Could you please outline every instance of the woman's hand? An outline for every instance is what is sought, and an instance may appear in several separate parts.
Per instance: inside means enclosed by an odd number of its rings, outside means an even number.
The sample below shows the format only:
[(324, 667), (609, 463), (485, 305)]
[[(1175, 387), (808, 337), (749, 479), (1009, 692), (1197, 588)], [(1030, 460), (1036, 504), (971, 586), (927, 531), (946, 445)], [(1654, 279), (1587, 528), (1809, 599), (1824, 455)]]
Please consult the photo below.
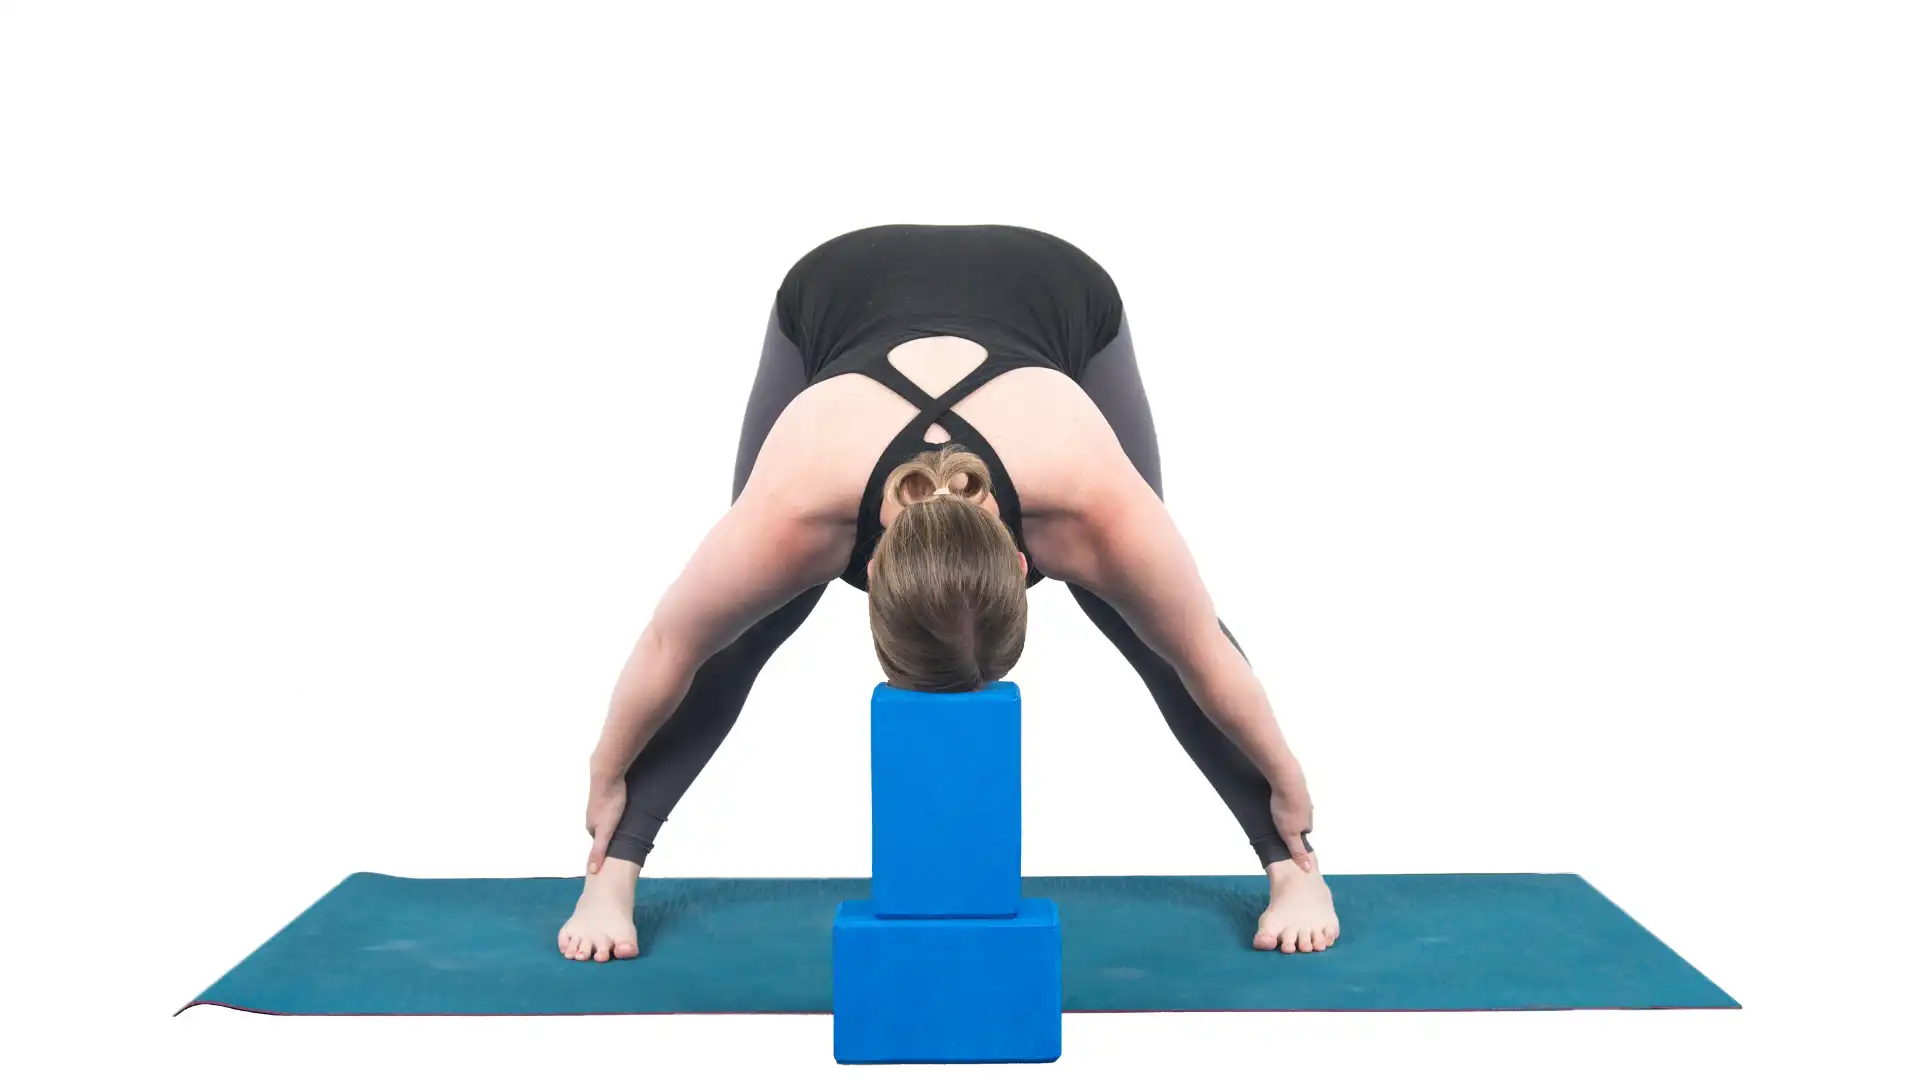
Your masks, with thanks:
[(1281, 772), (1277, 780), (1270, 782), (1272, 793), (1270, 803), (1274, 822), (1295, 864), (1305, 871), (1312, 872), (1315, 868), (1315, 860), (1312, 852), (1307, 849), (1304, 837), (1313, 828), (1312, 815), (1313, 807), (1303, 773), (1296, 764)]
[(613, 835), (623, 815), (627, 799), (625, 777), (618, 775), (603, 779), (597, 772), (591, 784), (586, 814), (586, 828), (593, 840), (587, 867), (588, 875), (598, 874), (606, 855)]

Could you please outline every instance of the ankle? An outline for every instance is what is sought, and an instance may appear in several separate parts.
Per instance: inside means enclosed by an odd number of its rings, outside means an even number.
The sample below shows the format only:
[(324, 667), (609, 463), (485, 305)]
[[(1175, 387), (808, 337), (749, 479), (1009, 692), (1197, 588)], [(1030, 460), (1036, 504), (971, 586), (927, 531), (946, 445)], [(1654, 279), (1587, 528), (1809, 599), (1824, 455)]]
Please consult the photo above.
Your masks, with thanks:
[(599, 872), (586, 876), (586, 888), (600, 890), (624, 890), (630, 893), (634, 889), (641, 871), (640, 864), (624, 859), (609, 857), (603, 860)]
[(1289, 883), (1318, 875), (1317, 858), (1313, 872), (1303, 869), (1291, 859), (1283, 859), (1267, 865), (1266, 872), (1271, 885), (1277, 888)]

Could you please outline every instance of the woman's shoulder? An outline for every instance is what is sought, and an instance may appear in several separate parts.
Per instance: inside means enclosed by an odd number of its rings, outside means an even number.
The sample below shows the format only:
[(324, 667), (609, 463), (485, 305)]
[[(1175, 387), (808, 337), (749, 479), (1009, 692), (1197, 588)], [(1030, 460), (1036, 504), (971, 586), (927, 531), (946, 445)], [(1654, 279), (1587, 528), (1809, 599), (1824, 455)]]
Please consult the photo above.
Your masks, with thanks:
[(871, 392), (891, 393), (870, 380), (846, 376), (821, 380), (794, 397), (776, 419), (759, 449), (747, 483), (783, 493), (783, 500), (813, 514), (855, 521), (871, 467), (892, 436), (874, 414), (886, 401)]
[(989, 443), (1017, 489), (1022, 517), (1028, 520), (1053, 515), (1074, 516), (1082, 506), (1083, 493), (1102, 472), (1118, 469), (1132, 469), (1110, 424), (1076, 381), (1049, 366), (1023, 366), (1000, 374), (955, 408)]

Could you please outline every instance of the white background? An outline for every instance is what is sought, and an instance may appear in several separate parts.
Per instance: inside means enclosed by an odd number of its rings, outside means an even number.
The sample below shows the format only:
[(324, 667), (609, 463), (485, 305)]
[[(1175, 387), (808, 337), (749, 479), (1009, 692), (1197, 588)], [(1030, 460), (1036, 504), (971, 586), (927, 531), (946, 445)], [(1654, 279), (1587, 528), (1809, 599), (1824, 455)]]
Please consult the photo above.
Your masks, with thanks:
[[(1110, 269), (1126, 297), (1162, 443), (1169, 503), (1308, 770), (1330, 872), (1578, 871), (1748, 1006), (1717, 1014), (1068, 1016), (1061, 1075), (1109, 1075), (1118, 1066), (1315, 1077), (1465, 1068), (1492, 1075), (1698, 1074), (1726, 1063), (1868, 1066), (1911, 972), (1909, 739), (1917, 708), (1917, 219), (1915, 17), (1901, 4), (1161, 4), (1151, 17), (1109, 5), (670, 5), (334, 3), (0, 4), (0, 575), (10, 1017), (82, 1072), (116, 1059), (204, 1074), (684, 1075), (694, 1065), (800, 1075), (832, 1072), (828, 1017), (277, 1020), (206, 1008), (166, 1017), (350, 871), (432, 876), (578, 874), (586, 762), (616, 670), (659, 596), (726, 502), (738, 425), (773, 289), (794, 258), (838, 232), (884, 222), (1021, 223), (1071, 239)], [(1118, 657), (1053, 582), (1036, 589), (1025, 660), (1028, 873), (1256, 873), (1244, 840)], [(661, 876), (866, 874), (865, 697), (876, 680), (860, 594), (838, 584), (764, 675), (731, 739), (676, 812), (648, 869)]]

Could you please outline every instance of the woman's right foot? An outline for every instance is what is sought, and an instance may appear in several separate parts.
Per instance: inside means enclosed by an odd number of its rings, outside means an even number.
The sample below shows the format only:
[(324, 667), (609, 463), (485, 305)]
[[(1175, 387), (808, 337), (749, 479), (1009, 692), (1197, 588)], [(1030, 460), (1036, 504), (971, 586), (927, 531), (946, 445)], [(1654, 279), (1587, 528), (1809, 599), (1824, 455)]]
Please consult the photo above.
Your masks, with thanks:
[(572, 960), (605, 962), (611, 959), (635, 958), (638, 954), (637, 932), (633, 916), (634, 896), (640, 871), (638, 864), (622, 859), (606, 858), (597, 874), (588, 875), (573, 915), (559, 931), (558, 944), (561, 955)]

